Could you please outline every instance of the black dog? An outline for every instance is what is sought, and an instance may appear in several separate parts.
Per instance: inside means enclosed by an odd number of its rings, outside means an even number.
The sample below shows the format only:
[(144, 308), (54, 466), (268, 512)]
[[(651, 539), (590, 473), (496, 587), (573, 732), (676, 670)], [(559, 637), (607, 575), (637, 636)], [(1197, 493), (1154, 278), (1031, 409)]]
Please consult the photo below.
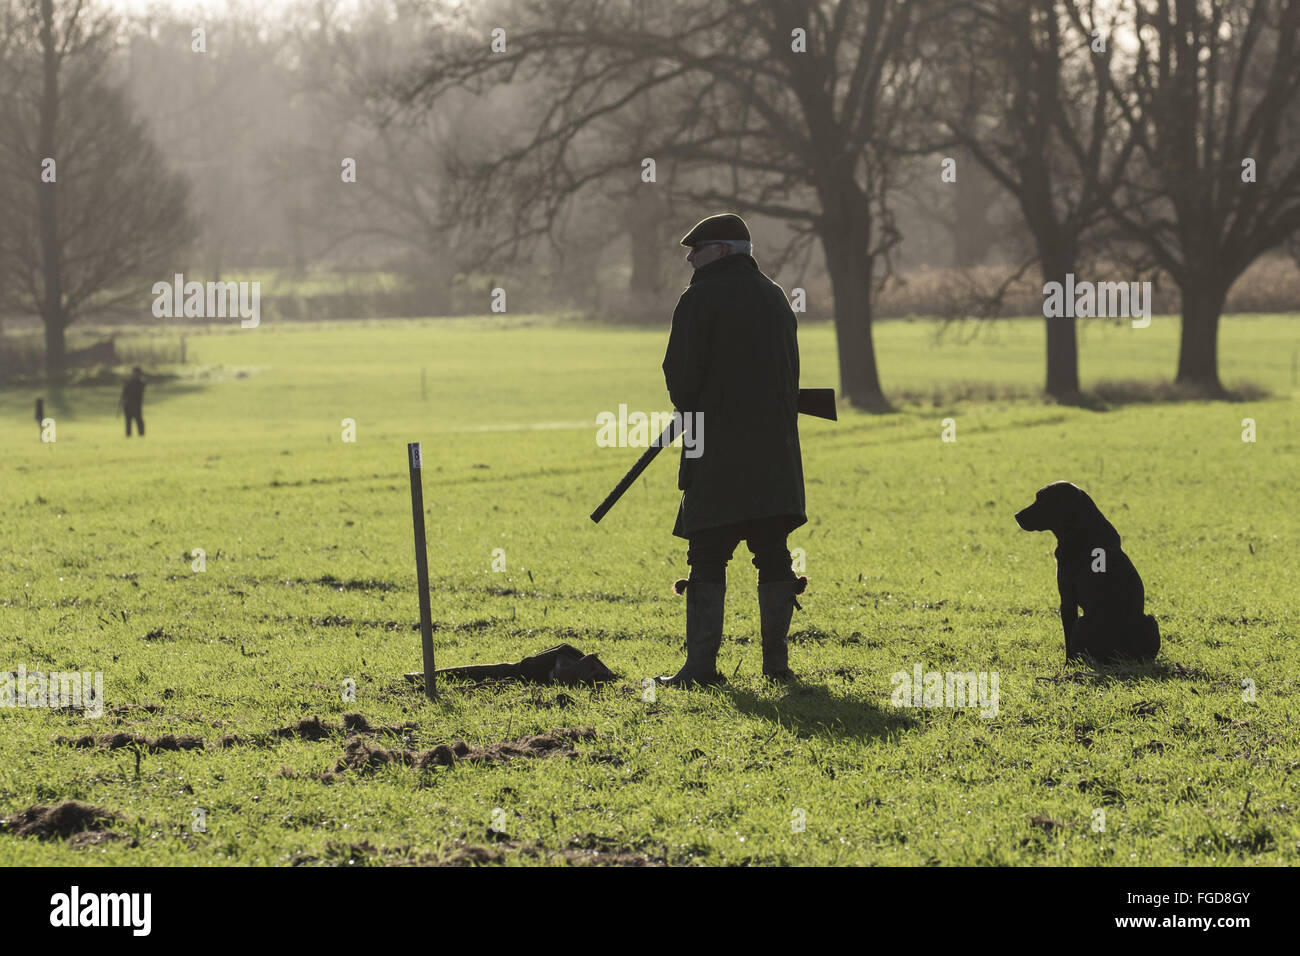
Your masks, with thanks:
[[(1014, 516), (1021, 529), (1029, 531), (1052, 530), (1059, 542), (1055, 552), (1061, 616), (1068, 660), (1086, 654), (1098, 661), (1111, 662), (1123, 658), (1153, 660), (1161, 644), (1156, 618), (1144, 613), (1144, 587), (1137, 570), (1121, 548), (1119, 534), (1083, 490), (1068, 482), (1058, 481), (1039, 490), (1034, 503)], [(1083, 609), (1083, 618), (1076, 616), (1079, 608)]]

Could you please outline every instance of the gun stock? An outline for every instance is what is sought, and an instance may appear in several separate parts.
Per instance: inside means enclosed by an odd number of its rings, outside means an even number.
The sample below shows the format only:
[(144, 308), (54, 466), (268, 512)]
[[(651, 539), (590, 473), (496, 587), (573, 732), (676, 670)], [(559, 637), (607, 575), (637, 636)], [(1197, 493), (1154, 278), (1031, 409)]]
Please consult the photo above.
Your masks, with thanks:
[(834, 390), (829, 388), (810, 388), (799, 390), (798, 403), (798, 409), (800, 413), (833, 421), (837, 421), (837, 412), (835, 402)]

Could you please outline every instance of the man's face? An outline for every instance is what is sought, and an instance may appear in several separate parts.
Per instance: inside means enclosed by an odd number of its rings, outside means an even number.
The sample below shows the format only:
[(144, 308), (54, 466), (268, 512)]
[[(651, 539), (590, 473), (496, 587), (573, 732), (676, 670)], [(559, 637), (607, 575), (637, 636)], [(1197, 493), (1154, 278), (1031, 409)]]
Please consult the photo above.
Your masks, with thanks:
[(727, 244), (719, 241), (706, 241), (694, 245), (686, 259), (696, 270), (724, 256), (727, 251)]

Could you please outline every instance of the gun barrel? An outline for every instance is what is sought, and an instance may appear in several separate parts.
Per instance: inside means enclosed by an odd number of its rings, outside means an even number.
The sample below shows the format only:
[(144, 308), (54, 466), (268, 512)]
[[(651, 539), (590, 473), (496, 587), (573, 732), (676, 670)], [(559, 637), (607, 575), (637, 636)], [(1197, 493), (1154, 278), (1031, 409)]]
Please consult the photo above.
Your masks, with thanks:
[(651, 444), (600, 505), (590, 515), (591, 521), (598, 523), (627, 491), (663, 448), (669, 446), (677, 438), (681, 425), (681, 418), (675, 415), (658, 439)]
[[(668, 426), (657, 440), (646, 450), (605, 499), (590, 515), (592, 522), (599, 523), (660, 452), (677, 438), (681, 428), (682, 416), (674, 415)], [(829, 388), (799, 389), (798, 404), (799, 413), (837, 421), (834, 390)]]

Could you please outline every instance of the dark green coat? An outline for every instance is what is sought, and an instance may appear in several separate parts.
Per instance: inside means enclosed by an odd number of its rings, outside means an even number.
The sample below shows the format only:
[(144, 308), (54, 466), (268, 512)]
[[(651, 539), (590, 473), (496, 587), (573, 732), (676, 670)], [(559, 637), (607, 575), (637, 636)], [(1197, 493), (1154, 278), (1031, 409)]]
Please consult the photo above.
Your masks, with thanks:
[(798, 426), (799, 361), (796, 318), (782, 289), (761, 272), (752, 256), (737, 254), (724, 257), (697, 269), (676, 307), (663, 368), (672, 404), (681, 412), (704, 412), (703, 455), (692, 460), (682, 451), (678, 485), (684, 491), (673, 534), (687, 538), (700, 530), (760, 518), (786, 516), (792, 529), (807, 522)]

